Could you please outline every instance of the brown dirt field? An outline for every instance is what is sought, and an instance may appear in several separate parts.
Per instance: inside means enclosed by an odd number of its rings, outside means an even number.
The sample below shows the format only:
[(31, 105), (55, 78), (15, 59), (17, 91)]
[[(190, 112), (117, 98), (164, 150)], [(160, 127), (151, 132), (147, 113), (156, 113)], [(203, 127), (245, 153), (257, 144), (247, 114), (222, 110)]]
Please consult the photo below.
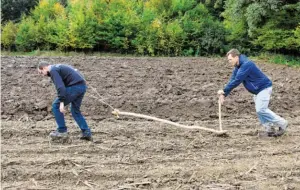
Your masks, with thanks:
[[(252, 96), (241, 86), (235, 89), (222, 108), (223, 128), (228, 131), (229, 136), (223, 138), (201, 130), (187, 130), (156, 122), (123, 116), (117, 119), (111, 115), (111, 109), (91, 96), (97, 96), (91, 87), (95, 87), (103, 100), (119, 110), (150, 115), (188, 125), (198, 125), (218, 130), (218, 108), (216, 92), (226, 84), (233, 69), (220, 58), (160, 58), (72, 57), (53, 57), (1, 56), (1, 179), (2, 189), (173, 189), (207, 189), (212, 190), (227, 189), (300, 189), (300, 70), (284, 66), (259, 63), (260, 68), (273, 80), (273, 93), (270, 108), (280, 115), (288, 119), (290, 123), (288, 133), (279, 138), (264, 138), (257, 135), (262, 129), (257, 120)], [(79, 130), (68, 112), (66, 117), (72, 141), (62, 144), (49, 141), (48, 134), (55, 129), (55, 122), (51, 112), (51, 104), (56, 94), (54, 85), (50, 83), (49, 78), (37, 75), (36, 66), (39, 60), (49, 60), (55, 63), (67, 63), (76, 67), (83, 73), (90, 87), (82, 105), (82, 110), (94, 134), (94, 143), (83, 142), (78, 139)]]

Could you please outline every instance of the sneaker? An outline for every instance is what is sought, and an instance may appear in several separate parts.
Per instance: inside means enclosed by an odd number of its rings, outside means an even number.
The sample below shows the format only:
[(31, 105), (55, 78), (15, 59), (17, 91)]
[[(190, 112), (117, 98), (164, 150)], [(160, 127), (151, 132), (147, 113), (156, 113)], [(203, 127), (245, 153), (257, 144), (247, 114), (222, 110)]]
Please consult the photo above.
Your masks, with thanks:
[(276, 137), (276, 136), (275, 132), (274, 132), (260, 131), (262, 132), (258, 132), (258, 137), (264, 137), (262, 138), (269, 137)]
[(271, 131), (273, 132), (266, 132), (268, 137), (276, 137), (276, 132), (275, 132)]
[(288, 121), (285, 121), (283, 125), (280, 127), (279, 126), (279, 130), (276, 132), (276, 136), (282, 136), (286, 131), (288, 127)]
[(266, 135), (269, 137), (274, 137), (275, 135), (275, 129), (273, 125), (269, 123), (265, 125)]
[(266, 123), (264, 124), (263, 125), (264, 129), (265, 127), (265, 131), (261, 132), (258, 133), (258, 136), (261, 137), (275, 137), (276, 135), (275, 133), (275, 129), (272, 123)]
[(68, 138), (68, 133), (66, 132), (60, 132), (56, 130), (57, 131), (52, 131), (49, 136), (51, 137), (49, 138), (55, 139), (59, 139)]
[(82, 135), (80, 137), (81, 140), (92, 141), (92, 136), (89, 132), (89, 134), (85, 133), (82, 133)]

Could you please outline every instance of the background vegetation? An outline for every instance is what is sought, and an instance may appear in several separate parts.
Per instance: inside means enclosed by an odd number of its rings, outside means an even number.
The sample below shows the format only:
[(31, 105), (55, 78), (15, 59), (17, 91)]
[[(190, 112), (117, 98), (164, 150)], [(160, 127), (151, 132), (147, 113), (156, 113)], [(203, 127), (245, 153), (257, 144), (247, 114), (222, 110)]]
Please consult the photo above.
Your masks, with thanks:
[(285, 1), (281, 0), (270, 0), (266, 1), (256, 0), (39, 0), (1, 0), (2, 7), (1, 46), (6, 49), (27, 52), (35, 50), (46, 50), (94, 52), (95, 51), (156, 56), (181, 56), (222, 55), (229, 49), (234, 47), (240, 49), (243, 53), (250, 54), (265, 52), (280, 54), (299, 55), (300, 49), (300, 2), (296, 0)]

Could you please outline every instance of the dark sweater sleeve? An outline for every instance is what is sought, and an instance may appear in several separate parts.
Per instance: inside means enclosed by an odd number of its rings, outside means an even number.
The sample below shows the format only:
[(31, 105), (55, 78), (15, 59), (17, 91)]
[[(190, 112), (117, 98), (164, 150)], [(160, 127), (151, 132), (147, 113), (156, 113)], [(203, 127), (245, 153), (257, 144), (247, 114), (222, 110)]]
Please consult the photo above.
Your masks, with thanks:
[(224, 89), (225, 96), (228, 96), (230, 92), (240, 84), (243, 82), (243, 81), (248, 75), (251, 70), (252, 65), (247, 62), (248, 63), (244, 63), (237, 72), (234, 78), (233, 77), (229, 83), (228, 83)]
[(61, 101), (59, 102), (64, 102), (64, 101), (66, 98), (66, 88), (62, 79), (57, 70), (52, 70), (51, 72), (50, 70), (51, 77), (53, 81), (53, 82), (55, 85), (57, 91), (58, 99)]
[(229, 81), (223, 90), (225, 94), (224, 93), (225, 97), (229, 95), (228, 94), (231, 92), (228, 92), (228, 88), (227, 88), (230, 83), (234, 80), (238, 70), (236, 67), (233, 71)]

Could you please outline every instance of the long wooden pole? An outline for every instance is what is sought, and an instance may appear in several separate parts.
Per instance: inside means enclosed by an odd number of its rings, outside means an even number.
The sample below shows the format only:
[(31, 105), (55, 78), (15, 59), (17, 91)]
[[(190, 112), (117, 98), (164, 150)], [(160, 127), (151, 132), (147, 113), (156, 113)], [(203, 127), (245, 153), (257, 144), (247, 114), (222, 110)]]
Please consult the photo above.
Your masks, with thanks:
[(221, 100), (219, 99), (218, 103), (219, 101), (219, 125), (220, 131), (224, 131), (222, 130), (222, 126), (221, 113)]
[(212, 132), (218, 134), (224, 134), (228, 131), (224, 131), (222, 130), (220, 131), (204, 127), (198, 126), (188, 126), (180, 124), (166, 120), (154, 117), (141, 114), (134, 113), (128, 112), (122, 112), (116, 109), (111, 113), (117, 116), (121, 115), (132, 116), (141, 118), (153, 120), (158, 121), (160, 122), (169, 124), (175, 126), (183, 128), (192, 129), (198, 129), (207, 131)]

